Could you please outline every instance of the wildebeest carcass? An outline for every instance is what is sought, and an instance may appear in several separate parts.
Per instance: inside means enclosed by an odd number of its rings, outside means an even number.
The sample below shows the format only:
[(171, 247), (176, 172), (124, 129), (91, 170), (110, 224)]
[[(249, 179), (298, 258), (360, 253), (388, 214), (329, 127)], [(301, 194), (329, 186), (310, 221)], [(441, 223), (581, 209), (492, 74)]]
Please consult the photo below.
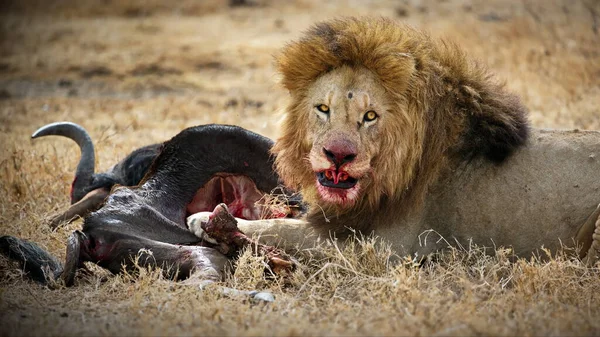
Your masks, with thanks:
[[(59, 277), (68, 285), (73, 285), (76, 269), (84, 267), (83, 262), (91, 261), (115, 273), (138, 266), (163, 266), (168, 277), (183, 279), (196, 272), (203, 279), (220, 279), (228, 257), (235, 253), (240, 247), (252, 242), (222, 217), (232, 217), (221, 204), (226, 204), (233, 216), (252, 220), (289, 216), (302, 208), (301, 198), (282, 187), (278, 176), (273, 169), (273, 159), (269, 151), (273, 143), (270, 139), (239, 127), (213, 124), (186, 129), (165, 143), (138, 187), (115, 187), (101, 208), (85, 217), (82, 230), (73, 232), (67, 243), (67, 255), (64, 267), (49, 254), (33, 243), (9, 236), (0, 237), (0, 251), (14, 260), (19, 261), (32, 278), (42, 282)], [(203, 240), (188, 230), (185, 219), (192, 213), (214, 210), (213, 217), (206, 225), (208, 235), (221, 241)], [(255, 248), (267, 254), (273, 267), (292, 267), (289, 262), (281, 259), (281, 252), (253, 243)], [(274, 200), (263, 200), (271, 196)]]
[(80, 148), (81, 155), (71, 187), (70, 195), (71, 205), (66, 211), (59, 214), (50, 220), (51, 227), (56, 228), (61, 222), (73, 220), (99, 208), (113, 186), (117, 185), (126, 186), (136, 186), (146, 174), (153, 161), (159, 153), (162, 143), (148, 145), (135, 150), (105, 172), (95, 173), (95, 149), (91, 138), (86, 130), (81, 126), (71, 122), (56, 122), (44, 126), (33, 132), (32, 139), (52, 135), (63, 136), (74, 140)]

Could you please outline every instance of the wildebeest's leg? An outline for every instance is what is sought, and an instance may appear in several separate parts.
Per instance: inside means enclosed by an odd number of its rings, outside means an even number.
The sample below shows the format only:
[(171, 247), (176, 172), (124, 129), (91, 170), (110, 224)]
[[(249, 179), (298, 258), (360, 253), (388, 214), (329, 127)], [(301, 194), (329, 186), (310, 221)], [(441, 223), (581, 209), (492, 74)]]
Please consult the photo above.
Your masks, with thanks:
[(586, 263), (589, 266), (593, 265), (600, 257), (600, 204), (596, 209), (588, 218), (579, 230), (576, 236), (576, 241), (582, 245), (579, 255)]
[[(225, 256), (213, 248), (201, 246), (172, 244), (153, 240), (143, 237), (109, 231), (102, 228), (95, 228), (84, 233), (80, 232), (75, 232), (69, 241), (69, 245), (74, 253), (70, 255), (69, 248), (67, 254), (68, 259), (65, 268), (65, 274), (74, 272), (73, 268), (77, 268), (78, 263), (86, 261), (92, 261), (116, 274), (124, 270), (134, 270), (137, 265), (143, 267), (162, 267), (166, 277), (179, 280), (187, 278), (193, 273), (199, 278), (217, 281), (221, 281), (227, 260)], [(66, 281), (73, 279), (65, 277), (65, 283), (70, 284)], [(81, 247), (77, 256), (77, 246)]]
[(45, 283), (49, 280), (59, 277), (63, 269), (57, 259), (52, 256), (36, 244), (29, 241), (10, 236), (2, 236), (0, 239), (0, 253), (12, 260), (19, 262), (22, 269), (34, 280), (41, 283)]
[(33, 280), (45, 284), (51, 279), (62, 278), (66, 286), (72, 286), (77, 269), (84, 267), (83, 262), (88, 261), (95, 262), (115, 273), (119, 273), (124, 269), (133, 270), (136, 264), (142, 267), (164, 267), (165, 276), (170, 278), (183, 279), (194, 273), (196, 279), (221, 281), (227, 258), (216, 250), (208, 247), (175, 245), (137, 237), (119, 237), (115, 240), (105, 236), (89, 235), (76, 230), (68, 239), (66, 259), (64, 269), (54, 257), (34, 243), (10, 236), (0, 237), (0, 253), (20, 263), (22, 268)]
[(105, 188), (98, 188), (88, 193), (79, 201), (69, 207), (64, 213), (57, 215), (50, 220), (50, 225), (53, 229), (57, 228), (60, 224), (64, 222), (69, 223), (74, 220), (78, 216), (83, 217), (88, 213), (97, 209), (108, 195), (109, 191)]

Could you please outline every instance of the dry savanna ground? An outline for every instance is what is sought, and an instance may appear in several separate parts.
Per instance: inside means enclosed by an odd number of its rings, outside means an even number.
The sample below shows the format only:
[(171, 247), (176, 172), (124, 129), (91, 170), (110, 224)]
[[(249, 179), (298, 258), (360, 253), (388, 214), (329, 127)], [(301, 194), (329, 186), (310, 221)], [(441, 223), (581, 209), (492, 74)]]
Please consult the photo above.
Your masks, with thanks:
[[(278, 85), (271, 55), (314, 22), (340, 15), (377, 14), (396, 18), (460, 43), (468, 53), (488, 64), (530, 107), (532, 123), (537, 127), (600, 129), (600, 2), (568, 0), (490, 1), (483, 0), (325, 1), (204, 1), (112, 0), (96, 1), (20, 0), (0, 3), (0, 235), (13, 235), (35, 241), (63, 260), (67, 235), (81, 226), (81, 220), (52, 232), (43, 221), (68, 205), (68, 191), (79, 153), (74, 142), (56, 136), (31, 142), (29, 136), (36, 128), (50, 122), (68, 120), (88, 128), (96, 145), (98, 169), (105, 169), (136, 147), (168, 139), (185, 127), (207, 123), (237, 124), (275, 139), (278, 135), (279, 113), (286, 105), (286, 94)], [(113, 276), (97, 267), (92, 275), (77, 278), (75, 287), (51, 289), (26, 280), (18, 267), (0, 258), (0, 335), (364, 335), (600, 335), (600, 269), (584, 267), (579, 261), (560, 254), (549, 259), (509, 262), (510, 252), (502, 249), (494, 256), (483, 255), (476, 247), (452, 250), (421, 268), (408, 258), (396, 266), (387, 263), (390, 252), (367, 238), (342, 250), (326, 247), (298, 255), (303, 265), (287, 283), (264, 277), (261, 261), (245, 253), (224, 285), (241, 289), (271, 290), (277, 298), (274, 303), (259, 306), (242, 298), (225, 296), (212, 288), (202, 290), (161, 278), (156, 271), (140, 269), (139, 273)]]

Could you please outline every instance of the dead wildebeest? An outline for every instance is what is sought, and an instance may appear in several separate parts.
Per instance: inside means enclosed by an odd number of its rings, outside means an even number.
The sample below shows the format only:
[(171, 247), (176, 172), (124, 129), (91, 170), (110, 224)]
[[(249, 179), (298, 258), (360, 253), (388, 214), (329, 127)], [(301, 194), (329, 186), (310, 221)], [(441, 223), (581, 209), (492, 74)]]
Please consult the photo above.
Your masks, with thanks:
[[(91, 261), (115, 273), (134, 268), (136, 263), (141, 266), (162, 266), (167, 276), (176, 279), (185, 279), (193, 273), (200, 279), (221, 279), (227, 260), (242, 247), (252, 242), (227, 219), (231, 216), (221, 204), (225, 204), (233, 215), (250, 220), (289, 216), (295, 206), (301, 207), (301, 198), (280, 187), (280, 179), (273, 169), (273, 159), (269, 152), (273, 142), (269, 139), (239, 127), (222, 125), (206, 125), (186, 129), (166, 142), (138, 187), (115, 187), (100, 209), (85, 217), (82, 230), (74, 232), (68, 239), (66, 261), (63, 267), (56, 259), (33, 243), (9, 236), (0, 237), (0, 252), (19, 262), (30, 276), (40, 282), (61, 278), (67, 286), (73, 284), (75, 273), (87, 261)], [(215, 209), (213, 216), (204, 226), (211, 239), (203, 240), (188, 230), (185, 219), (191, 214)], [(293, 266), (279, 251), (253, 243), (254, 248), (265, 254), (274, 270)], [(260, 202), (277, 190), (274, 200)]]
[(56, 122), (44, 126), (33, 132), (32, 139), (52, 135), (63, 136), (74, 140), (78, 145), (81, 151), (81, 156), (70, 191), (71, 206), (64, 212), (52, 218), (50, 224), (52, 228), (56, 228), (61, 222), (73, 220), (99, 208), (113, 186), (117, 185), (126, 186), (136, 186), (146, 174), (151, 164), (160, 151), (161, 143), (148, 145), (135, 150), (105, 172), (95, 174), (95, 151), (93, 143), (88, 133), (83, 127), (71, 122)]

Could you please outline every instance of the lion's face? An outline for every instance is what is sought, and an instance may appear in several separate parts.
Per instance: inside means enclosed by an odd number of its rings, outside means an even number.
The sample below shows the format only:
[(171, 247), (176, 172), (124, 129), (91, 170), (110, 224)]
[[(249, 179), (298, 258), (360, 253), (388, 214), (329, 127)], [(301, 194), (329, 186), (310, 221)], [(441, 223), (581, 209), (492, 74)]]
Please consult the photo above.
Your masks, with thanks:
[[(306, 91), (307, 95), (296, 105), (296, 114), (304, 117), (305, 121), (299, 121), (296, 127), (302, 129), (304, 148), (306, 152), (303, 156), (304, 162), (296, 162), (294, 170), (304, 170), (303, 174), (292, 173), (297, 177), (303, 176), (305, 180), (300, 183), (305, 194), (312, 194), (318, 198), (318, 203), (325, 206), (335, 206), (338, 210), (351, 207), (368, 194), (372, 198), (378, 199), (382, 193), (390, 194), (395, 191), (386, 191), (380, 186), (394, 186), (394, 175), (390, 171), (399, 168), (389, 164), (404, 159), (407, 152), (403, 151), (405, 142), (394, 138), (408, 127), (390, 112), (389, 100), (384, 89), (378, 84), (376, 76), (364, 67), (343, 66), (320, 76)], [(404, 136), (411, 137), (412, 132), (405, 132)]]
[(339, 205), (343, 207), (353, 205), (363, 192), (362, 187), (370, 184), (372, 172), (372, 159), (379, 154), (381, 122), (385, 120), (386, 106), (383, 92), (374, 82), (373, 75), (363, 68), (355, 72), (347, 66), (321, 76), (309, 89), (305, 107), (308, 111), (308, 131), (307, 136), (311, 146), (308, 158), (314, 178), (314, 183), (320, 198), (325, 202)]

